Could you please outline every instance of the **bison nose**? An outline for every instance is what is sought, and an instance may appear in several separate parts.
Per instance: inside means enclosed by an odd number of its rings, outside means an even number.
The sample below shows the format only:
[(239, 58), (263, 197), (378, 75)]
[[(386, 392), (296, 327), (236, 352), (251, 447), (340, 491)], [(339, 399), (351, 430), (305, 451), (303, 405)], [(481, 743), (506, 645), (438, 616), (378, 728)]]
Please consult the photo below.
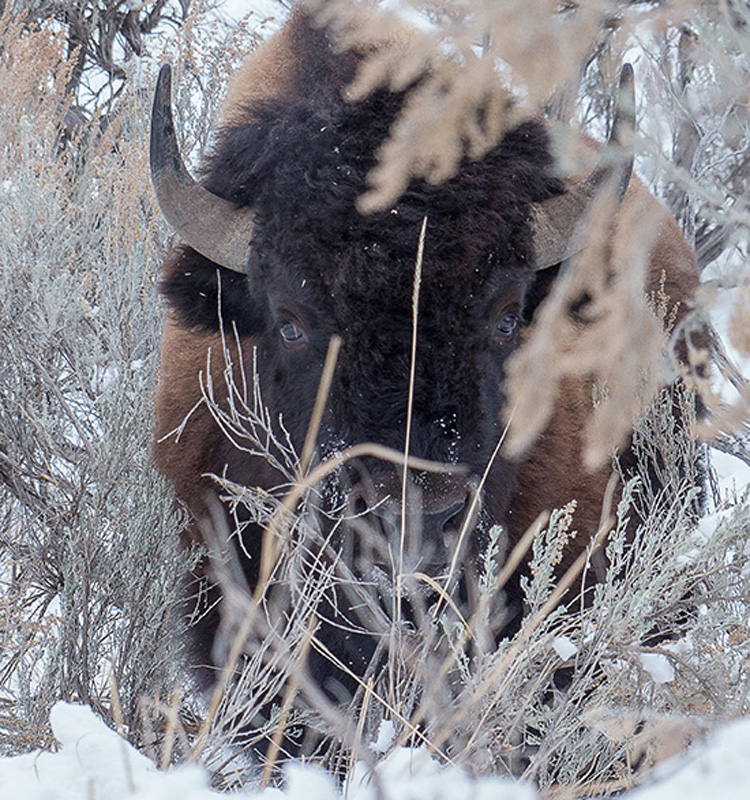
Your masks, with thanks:
[(401, 553), (404, 559), (403, 568), (405, 572), (424, 571), (433, 574), (442, 573), (453, 560), (456, 548), (462, 545), (459, 539), (462, 528), (476, 521), (468, 519), (472, 503), (472, 496), (467, 494), (462, 500), (447, 502), (444, 507), (434, 510), (434, 506), (417, 510), (408, 506), (405, 515), (400, 507), (383, 503), (372, 508), (371, 513), (378, 519), (392, 554)]
[(428, 513), (424, 514), (422, 523), (425, 534), (428, 535), (442, 536), (445, 534), (454, 533), (459, 531), (463, 522), (465, 514), (469, 506), (469, 497), (467, 496), (464, 500), (455, 502), (445, 509), (435, 513)]
[[(423, 535), (428, 537), (441, 536), (445, 533), (449, 533), (460, 529), (464, 514), (469, 504), (468, 496), (465, 500), (456, 502), (441, 511), (421, 514), (419, 520)], [(401, 524), (401, 511), (384, 505), (377, 505), (371, 511), (391, 529), (399, 528)], [(407, 511), (407, 521), (413, 522), (412, 516)]]

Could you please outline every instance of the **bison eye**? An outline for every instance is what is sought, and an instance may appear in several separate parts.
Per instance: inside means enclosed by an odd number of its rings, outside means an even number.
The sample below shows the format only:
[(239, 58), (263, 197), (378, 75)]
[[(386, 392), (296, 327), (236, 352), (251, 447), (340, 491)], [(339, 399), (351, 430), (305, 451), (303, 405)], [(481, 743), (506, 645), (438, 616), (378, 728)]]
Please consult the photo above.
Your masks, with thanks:
[(280, 325), (279, 330), (281, 336), (285, 344), (294, 345), (301, 344), (307, 340), (306, 334), (300, 325), (290, 321), (286, 321)]
[(515, 331), (519, 322), (519, 316), (514, 313), (506, 313), (499, 321), (496, 326), (496, 334), (505, 338), (510, 337)]

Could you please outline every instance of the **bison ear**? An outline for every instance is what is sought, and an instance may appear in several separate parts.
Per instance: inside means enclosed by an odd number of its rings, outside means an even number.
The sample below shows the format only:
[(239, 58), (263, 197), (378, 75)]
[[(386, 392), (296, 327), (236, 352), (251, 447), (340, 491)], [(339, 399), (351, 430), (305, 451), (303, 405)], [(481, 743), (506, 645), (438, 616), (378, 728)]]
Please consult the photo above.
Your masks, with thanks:
[(165, 262), (160, 289), (180, 324), (187, 328), (209, 332), (219, 331), (222, 327), (228, 331), (236, 330), (240, 336), (251, 336), (260, 334), (266, 326), (267, 310), (265, 302), (252, 296), (247, 276), (219, 266), (185, 244), (170, 251)]

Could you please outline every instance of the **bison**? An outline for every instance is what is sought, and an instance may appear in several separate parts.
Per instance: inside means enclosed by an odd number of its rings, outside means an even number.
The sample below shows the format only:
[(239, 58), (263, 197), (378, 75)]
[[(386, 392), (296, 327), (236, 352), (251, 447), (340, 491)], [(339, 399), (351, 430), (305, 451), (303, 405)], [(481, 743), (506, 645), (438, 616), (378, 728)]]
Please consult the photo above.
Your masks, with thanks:
[[(415, 178), (390, 209), (361, 215), (357, 206), (381, 147), (404, 102), (404, 93), (381, 89), (355, 104), (343, 100), (343, 89), (353, 80), (363, 53), (336, 49), (329, 31), (298, 9), (279, 32), (249, 58), (230, 87), (221, 129), (198, 184), (187, 172), (178, 151), (170, 108), (168, 67), (160, 75), (154, 107), (151, 147), (152, 173), (160, 207), (182, 241), (170, 251), (163, 266), (162, 289), (168, 305), (156, 406), (155, 459), (191, 515), (186, 537), (200, 542), (223, 526), (213, 507), (220, 490), (214, 476), (279, 497), (291, 478), (274, 459), (239, 445), (216, 414), (234, 403), (231, 384), (223, 379), (229, 359), (236, 376), (257, 384), (272, 429), (299, 454), (303, 450), (331, 340), (341, 342), (314, 445), (313, 464), (356, 444), (373, 443), (403, 453), (409, 425), (408, 455), (420, 460), (403, 475), (398, 465), (369, 453), (348, 462), (336, 476), (347, 514), (330, 541), (356, 574), (365, 574), (364, 554), (371, 567), (397, 562), (399, 571), (439, 577), (453, 564), (462, 574), (460, 593), (471, 594), (472, 569), (492, 524), (503, 525), (511, 548), (540, 512), (577, 499), (576, 525), (581, 530), (596, 531), (610, 466), (589, 473), (582, 465), (582, 431), (592, 406), (590, 380), (569, 381), (562, 389), (547, 429), (520, 459), (495, 452), (504, 430), (506, 368), (567, 260), (580, 246), (571, 236), (601, 186), (614, 180), (619, 194), (618, 216), (630, 220), (616, 235), (627, 238), (642, 220), (658, 227), (643, 289), (647, 294), (663, 287), (673, 303), (686, 307), (699, 279), (694, 254), (669, 213), (631, 172), (632, 158), (609, 158), (633, 126), (627, 109), (621, 109), (608, 147), (597, 164), (601, 148), (585, 140), (593, 164), (588, 176), (561, 177), (552, 158), (547, 124), (533, 119), (518, 125), (480, 160), (465, 160), (454, 176), (437, 186)], [(259, 585), (263, 525), (238, 506), (230, 525), (235, 556), (251, 591)], [(330, 651), (361, 676), (375, 648), (371, 640), (329, 620), (318, 633)], [(207, 562), (195, 579), (208, 582), (206, 612), (196, 627), (203, 663), (222, 661), (217, 636), (221, 590), (212, 584)], [(311, 666), (316, 679), (337, 697), (357, 686), (321, 658)], [(415, 339), (413, 298), (415, 258), (424, 232)], [(324, 490), (319, 498), (324, 527), (334, 501)], [(328, 616), (347, 615), (341, 601), (328, 609)], [(624, 71), (625, 96), (633, 76)], [(565, 555), (564, 567), (583, 546)], [(427, 463), (448, 465), (434, 472)]]

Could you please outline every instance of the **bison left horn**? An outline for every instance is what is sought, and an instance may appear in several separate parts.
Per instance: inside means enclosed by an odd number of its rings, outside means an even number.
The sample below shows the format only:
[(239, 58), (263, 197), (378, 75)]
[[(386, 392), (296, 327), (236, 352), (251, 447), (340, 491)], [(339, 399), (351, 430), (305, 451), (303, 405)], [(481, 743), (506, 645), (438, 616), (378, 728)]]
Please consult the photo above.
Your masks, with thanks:
[(150, 136), (150, 160), (152, 180), (161, 211), (180, 237), (197, 252), (219, 265), (238, 272), (244, 272), (247, 265), (253, 228), (253, 210), (238, 208), (230, 202), (210, 192), (196, 183), (184, 165), (177, 143), (171, 106), (171, 67), (165, 64), (159, 73), (153, 106)]
[(540, 270), (560, 263), (582, 249), (583, 243), (580, 234), (580, 225), (600, 190), (606, 185), (614, 183), (618, 193), (618, 204), (622, 201), (630, 181), (633, 165), (632, 143), (635, 135), (635, 102), (633, 70), (631, 64), (624, 64), (622, 68), (614, 120), (608, 141), (593, 172), (565, 193), (550, 199), (536, 206), (533, 219), (535, 245), (537, 254), (536, 269)]

